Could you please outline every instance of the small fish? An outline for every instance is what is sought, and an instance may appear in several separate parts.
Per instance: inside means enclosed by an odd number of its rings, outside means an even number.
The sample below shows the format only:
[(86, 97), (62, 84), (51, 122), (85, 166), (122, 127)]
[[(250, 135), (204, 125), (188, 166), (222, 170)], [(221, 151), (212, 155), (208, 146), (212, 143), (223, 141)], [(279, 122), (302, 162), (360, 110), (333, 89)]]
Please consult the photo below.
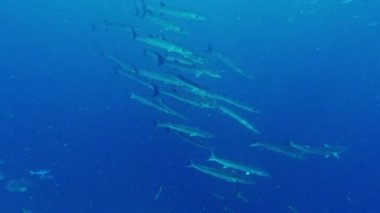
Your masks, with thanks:
[(42, 176), (46, 175), (50, 173), (50, 171), (45, 169), (40, 169), (38, 170), (31, 170), (29, 171), (30, 175)]

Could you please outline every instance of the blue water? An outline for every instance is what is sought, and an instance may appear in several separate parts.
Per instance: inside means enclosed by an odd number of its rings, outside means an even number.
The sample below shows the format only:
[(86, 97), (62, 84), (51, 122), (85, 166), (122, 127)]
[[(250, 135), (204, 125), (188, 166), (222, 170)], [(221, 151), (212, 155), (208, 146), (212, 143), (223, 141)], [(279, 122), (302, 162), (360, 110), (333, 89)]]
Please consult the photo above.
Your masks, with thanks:
[[(153, 120), (178, 121), (131, 100), (128, 95), (133, 92), (149, 96), (151, 92), (128, 79), (113, 73), (111, 63), (99, 55), (103, 51), (118, 55), (135, 66), (160, 70), (152, 60), (143, 55), (143, 45), (132, 40), (131, 33), (110, 29), (91, 30), (91, 23), (99, 23), (105, 20), (127, 23), (142, 29), (147, 33), (157, 34), (158, 28), (135, 16), (134, 1), (109, 1), (37, 0), (32, 1), (0, 1), (1, 14), (0, 41), (0, 170), (4, 177), (0, 182), (0, 212), (11, 213), (26, 210), (33, 212), (263, 212), (292, 212), (291, 207), (300, 212), (380, 212), (378, 201), (380, 172), (379, 162), (380, 116), (380, 2), (373, 0), (355, 0), (345, 4), (338, 0), (301, 1), (291, 0), (265, 1), (229, 0), (211, 1), (165, 1), (167, 5), (197, 12), (207, 17), (208, 21), (196, 22), (173, 19), (190, 32), (189, 36), (167, 33), (168, 37), (199, 53), (204, 53), (209, 42), (240, 64), (241, 68), (253, 74), (253, 79), (245, 79), (230, 71), (225, 73), (222, 80), (191, 78), (217, 92), (251, 104), (263, 113), (257, 115), (238, 111), (256, 125), (263, 134), (254, 135), (236, 122), (218, 112), (189, 107), (172, 100), (167, 101), (190, 118), (187, 122), (215, 133), (216, 137), (212, 142), (218, 154), (230, 159), (253, 163), (270, 171), (273, 177), (258, 179), (254, 185), (233, 184), (206, 175), (186, 167), (191, 160), (202, 164), (209, 157), (209, 152), (188, 144), (169, 132), (153, 128)], [(325, 143), (349, 146), (339, 159), (317, 157), (304, 160), (296, 160), (274, 153), (251, 149), (248, 145), (256, 141), (278, 144), (284, 144), (290, 139), (306, 144), (321, 145)], [(11, 192), (5, 187), (11, 180), (23, 180), (27, 188), (26, 192)], [(53, 177), (45, 180), (29, 174), (29, 170), (48, 169)], [(238, 192), (247, 198), (248, 203), (238, 197)], [(154, 199), (161, 186), (160, 197)]]

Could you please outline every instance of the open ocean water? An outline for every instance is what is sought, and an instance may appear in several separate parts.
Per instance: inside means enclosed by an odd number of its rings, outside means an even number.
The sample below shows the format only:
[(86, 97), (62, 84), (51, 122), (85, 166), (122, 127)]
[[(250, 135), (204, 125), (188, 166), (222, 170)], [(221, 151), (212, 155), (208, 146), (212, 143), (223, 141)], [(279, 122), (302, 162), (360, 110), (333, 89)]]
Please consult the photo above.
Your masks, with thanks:
[[(181, 27), (188, 33), (169, 32), (148, 20), (151, 10), (144, 15), (142, 3), (138, 0), (115, 1), (95, 0), (17, 1), (1, 0), (0, 63), (0, 213), (77, 213), (94, 212), (105, 213), (128, 212), (145, 213), (214, 212), (237, 213), (241, 212), (318, 213), (380, 213), (380, 144), (380, 2), (376, 0), (272, 0), (266, 1), (232, 0), (164, 0), (165, 6), (157, 0), (146, 0), (145, 7), (182, 9), (177, 11), (201, 14), (207, 20), (189, 20), (157, 12), (156, 17)], [(261, 113), (253, 113), (223, 104), (260, 130), (258, 135), (218, 109), (201, 109), (159, 94), (154, 96), (152, 89), (145, 87), (123, 75), (120, 65), (109, 60), (107, 56), (116, 56), (132, 67), (133, 76), (141, 77), (140, 69), (147, 69), (154, 73), (169, 73), (213, 92), (254, 107)], [(221, 75), (220, 79), (200, 77), (174, 70), (164, 64), (160, 66), (147, 53), (158, 52), (164, 56), (172, 52), (142, 43), (138, 38), (148, 38), (175, 43), (191, 51), (209, 62), (208, 67), (215, 68)], [(328, 148), (325, 144), (342, 147), (339, 158), (301, 152), (305, 159), (295, 159), (284, 154), (249, 145), (254, 143), (271, 144), (284, 149), (290, 148), (290, 140), (309, 150)], [(210, 146), (218, 157), (257, 166), (269, 172), (271, 177), (258, 177), (208, 161), (211, 151), (193, 145), (191, 140)], [(197, 127), (213, 134), (215, 138), (205, 139), (190, 135), (185, 139), (174, 130), (156, 127), (157, 122), (170, 122)], [(166, 114), (130, 98), (131, 93), (140, 95), (156, 104), (166, 103), (188, 118), (184, 119)], [(250, 76), (244, 77), (212, 56), (206, 49), (209, 44)], [(188, 167), (191, 162), (218, 170), (219, 178), (204, 173)], [(184, 88), (148, 79), (145, 83), (174, 92)], [(229, 175), (249, 179), (253, 184), (236, 183), (219, 179)], [(130, 26), (135, 29), (138, 37), (134, 41)]]

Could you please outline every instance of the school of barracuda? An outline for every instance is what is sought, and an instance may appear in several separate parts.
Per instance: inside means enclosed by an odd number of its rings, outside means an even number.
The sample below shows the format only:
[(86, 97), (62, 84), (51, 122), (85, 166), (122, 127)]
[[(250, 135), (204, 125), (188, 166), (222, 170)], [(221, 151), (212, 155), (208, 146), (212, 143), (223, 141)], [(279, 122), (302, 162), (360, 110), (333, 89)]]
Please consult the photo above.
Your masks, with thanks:
[[(99, 27), (121, 30), (131, 34), (134, 41), (141, 44), (146, 57), (156, 61), (158, 67), (165, 66), (167, 72), (160, 70), (146, 70), (143, 65), (137, 67), (129, 61), (108, 52), (101, 53), (113, 66), (117, 74), (133, 81), (151, 91), (152, 96), (145, 96), (134, 92), (130, 92), (130, 99), (140, 104), (177, 119), (177, 122), (167, 121), (155, 121), (155, 128), (163, 128), (169, 130), (180, 139), (199, 147), (210, 151), (210, 157), (203, 165), (190, 161), (188, 167), (210, 176), (224, 180), (231, 183), (251, 184), (255, 182), (252, 176), (266, 178), (271, 177), (270, 173), (264, 169), (257, 166), (220, 157), (215, 154), (215, 148), (207, 140), (218, 140), (217, 135), (192, 123), (188, 116), (171, 106), (166, 99), (174, 100), (185, 105), (189, 105), (194, 108), (215, 110), (230, 118), (231, 122), (234, 122), (257, 136), (261, 132), (251, 119), (251, 115), (261, 113), (250, 105), (234, 98), (226, 96), (200, 85), (196, 81), (200, 78), (208, 78), (218, 81), (223, 81), (223, 75), (227, 72), (235, 73), (243, 78), (249, 79), (253, 77), (253, 73), (248, 72), (241, 68), (234, 60), (224, 53), (215, 49), (209, 44), (206, 52), (198, 53), (187, 46), (181, 44), (165, 37), (164, 34), (168, 32), (188, 37), (191, 32), (176, 24), (175, 20), (182, 19), (182, 21), (196, 22), (204, 25), (207, 21), (207, 17), (191, 11), (170, 6), (162, 2), (158, 3), (141, 0), (136, 7), (136, 17), (157, 26), (160, 30), (155, 34), (143, 34), (140, 29), (128, 24), (108, 21), (91, 25), (95, 29)], [(338, 159), (346, 147), (325, 145), (318, 147), (290, 142), (280, 145), (276, 144), (257, 142), (250, 145), (252, 149), (257, 148), (280, 154), (295, 159), (305, 159), (312, 156), (332, 157)], [(214, 166), (204, 165), (208, 162), (214, 162)], [(216, 62), (221, 66), (213, 66)]]

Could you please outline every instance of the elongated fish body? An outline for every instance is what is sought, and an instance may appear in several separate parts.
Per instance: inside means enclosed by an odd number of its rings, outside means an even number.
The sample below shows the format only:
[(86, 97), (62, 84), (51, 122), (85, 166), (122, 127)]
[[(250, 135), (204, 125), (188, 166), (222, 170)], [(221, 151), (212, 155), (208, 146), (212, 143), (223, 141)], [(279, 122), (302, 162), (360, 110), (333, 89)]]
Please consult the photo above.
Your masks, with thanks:
[(251, 107), (236, 100), (234, 100), (225, 96), (221, 95), (213, 95), (214, 99), (224, 102), (243, 110), (254, 113), (260, 113), (260, 112)]
[(237, 66), (235, 62), (230, 59), (223, 53), (216, 51), (215, 52), (209, 44), (208, 50), (216, 59), (220, 61), (228, 67), (233, 71), (243, 76), (244, 77), (248, 78), (252, 77), (250, 76), (246, 73), (239, 67)]
[(178, 86), (183, 86), (183, 81), (181, 80), (176, 76), (175, 75), (161, 72), (158, 72), (141, 69), (135, 69), (135, 74), (138, 76), (143, 77), (147, 79), (161, 82), (165, 84), (173, 85)]
[(289, 146), (293, 148), (298, 150), (304, 154), (308, 154), (315, 155), (323, 156), (327, 158), (331, 157), (331, 156), (337, 159), (340, 159), (340, 153), (341, 153), (345, 150), (343, 149), (345, 148), (341, 147), (332, 146), (325, 144), (321, 147), (314, 147), (307, 145), (305, 145), (297, 144), (292, 141), (290, 141), (289, 144)]
[(290, 149), (285, 146), (279, 146), (274, 144), (262, 143), (253, 143), (255, 144), (251, 144), (250, 147), (261, 147), (267, 150), (282, 154), (296, 159), (305, 159), (304, 155), (297, 150), (292, 148), (293, 149)]
[(175, 110), (170, 107), (166, 105), (162, 102), (153, 100), (150, 100), (142, 96), (137, 95), (133, 93), (132, 93), (130, 97), (130, 98), (139, 102), (143, 104), (151, 107), (157, 110), (165, 113), (171, 115), (176, 116), (181, 118), (186, 119), (185, 116), (184, 116)]
[(155, 100), (156, 103), (164, 109), (168, 111), (171, 114), (175, 116), (179, 117), (183, 119), (188, 119), (180, 113), (174, 109), (170, 107), (164, 103), (160, 100)]
[(182, 55), (183, 57), (187, 57), (194, 54), (193, 52), (184, 48), (173, 42), (172, 42), (165, 40), (152, 37), (140, 37), (134, 36), (135, 40), (154, 47), (162, 49), (168, 52), (176, 53)]
[(154, 93), (165, 95), (174, 99), (181, 102), (186, 103), (193, 106), (201, 108), (209, 108), (209, 109), (218, 107), (217, 106), (217, 104), (214, 100), (206, 98), (198, 98), (187, 96), (179, 95), (177, 92), (169, 91), (162, 90), (158, 88), (155, 89), (159, 90)]
[(135, 68), (129, 65), (127, 67), (124, 63), (124, 65), (119, 66), (121, 71), (117, 73), (130, 78), (136, 77), (134, 78), (139, 78), (141, 82), (144, 78), (145, 83), (143, 84), (147, 84), (148, 81), (157, 81), (162, 83), (167, 84), (178, 86), (182, 86), (183, 85), (182, 81), (175, 76), (171, 74), (161, 72), (157, 72), (148, 70), (140, 69)]
[(177, 70), (187, 72), (193, 74), (197, 77), (204, 76), (213, 77), (211, 78), (216, 78), (220, 79), (221, 77), (220, 73), (213, 69), (201, 68), (194, 66), (190, 66), (182, 65), (178, 63), (174, 62), (175, 63), (168, 63), (169, 66)]
[(212, 134), (202, 130), (197, 127), (193, 127), (181, 124), (177, 124), (168, 122), (166, 123), (157, 123), (157, 127), (160, 127), (165, 128), (179, 132), (187, 135), (191, 137), (212, 138), (214, 138), (214, 134), (213, 136)]
[(109, 60), (113, 63), (117, 65), (122, 69), (124, 70), (132, 73), (135, 72), (133, 67), (132, 66), (128, 64), (119, 57), (103, 52), (102, 55), (103, 56)]
[(235, 174), (231, 174), (231, 173), (226, 171), (226, 170), (214, 168), (196, 164), (192, 162), (191, 163), (188, 167), (191, 168), (193, 168), (205, 174), (224, 180), (228, 182), (235, 183), (249, 184), (253, 184), (253, 181), (247, 180), (240, 177)]
[(161, 6), (155, 6), (147, 4), (146, 4), (144, 0), (142, 1), (144, 10), (146, 10), (146, 12), (150, 12), (156, 14), (165, 15), (180, 18), (197, 21), (201, 21), (206, 20), (206, 18), (198, 14), (191, 12), (183, 10), (172, 8), (165, 6), (165, 4), (161, 3)]
[(190, 144), (199, 148), (205, 149), (207, 150), (211, 150), (215, 148), (213, 145), (200, 141), (195, 141), (194, 138), (190, 138), (185, 136), (186, 135), (180, 134), (176, 134), (176, 136), (177, 136), (184, 141)]
[(179, 33), (183, 33), (187, 34), (187, 32), (182, 29), (182, 28), (171, 23), (167, 20), (161, 17), (156, 16), (152, 15), (147, 15), (143, 17), (146, 19), (146, 20), (151, 22), (161, 27), (162, 27), (163, 31), (167, 31)]
[(261, 113), (251, 107), (250, 107), (235, 100), (233, 100), (229, 98), (219, 94), (217, 94), (202, 88), (198, 86), (182, 80), (181, 78), (182, 82), (181, 85), (178, 85), (190, 92), (198, 96), (207, 98), (212, 99), (216, 101), (224, 102), (234, 106), (241, 109), (251, 112), (256, 113)]
[(254, 175), (265, 177), (269, 177), (270, 175), (269, 173), (262, 169), (254, 166), (248, 165), (234, 161), (229, 160), (217, 157), (211, 150), (211, 155), (208, 160), (208, 161), (212, 161), (220, 164), (224, 167), (222, 168), (229, 168), (244, 172), (247, 175), (253, 174)]
[(217, 103), (214, 100), (205, 98), (196, 99), (186, 96), (182, 96), (178, 94), (172, 92), (164, 91), (160, 91), (159, 93), (170, 97), (177, 100), (188, 104), (199, 108), (215, 108), (217, 107)]
[(191, 66), (195, 66), (195, 62), (192, 61), (191, 58), (187, 57), (187, 58), (172, 56), (174, 55), (168, 55), (165, 57), (165, 61), (171, 63), (177, 63), (183, 65)]
[(260, 134), (260, 131), (258, 130), (251, 124), (245, 119), (241, 116), (235, 112), (225, 107), (221, 106), (219, 106), (219, 109), (224, 113), (237, 121), (242, 125), (244, 126), (250, 130), (254, 133), (256, 134)]
[(205, 64), (210, 63), (208, 62), (210, 61), (205, 58), (194, 54), (189, 56), (186, 58), (196, 64), (203, 65), (207, 65)]
[(185, 58), (177, 55), (166, 55), (164, 56), (159, 53), (155, 52), (144, 52), (147, 54), (151, 56), (154, 56), (158, 62), (159, 67), (160, 66), (166, 63), (175, 63), (187, 66), (195, 66), (195, 63), (190, 60), (187, 59), (189, 58)]

